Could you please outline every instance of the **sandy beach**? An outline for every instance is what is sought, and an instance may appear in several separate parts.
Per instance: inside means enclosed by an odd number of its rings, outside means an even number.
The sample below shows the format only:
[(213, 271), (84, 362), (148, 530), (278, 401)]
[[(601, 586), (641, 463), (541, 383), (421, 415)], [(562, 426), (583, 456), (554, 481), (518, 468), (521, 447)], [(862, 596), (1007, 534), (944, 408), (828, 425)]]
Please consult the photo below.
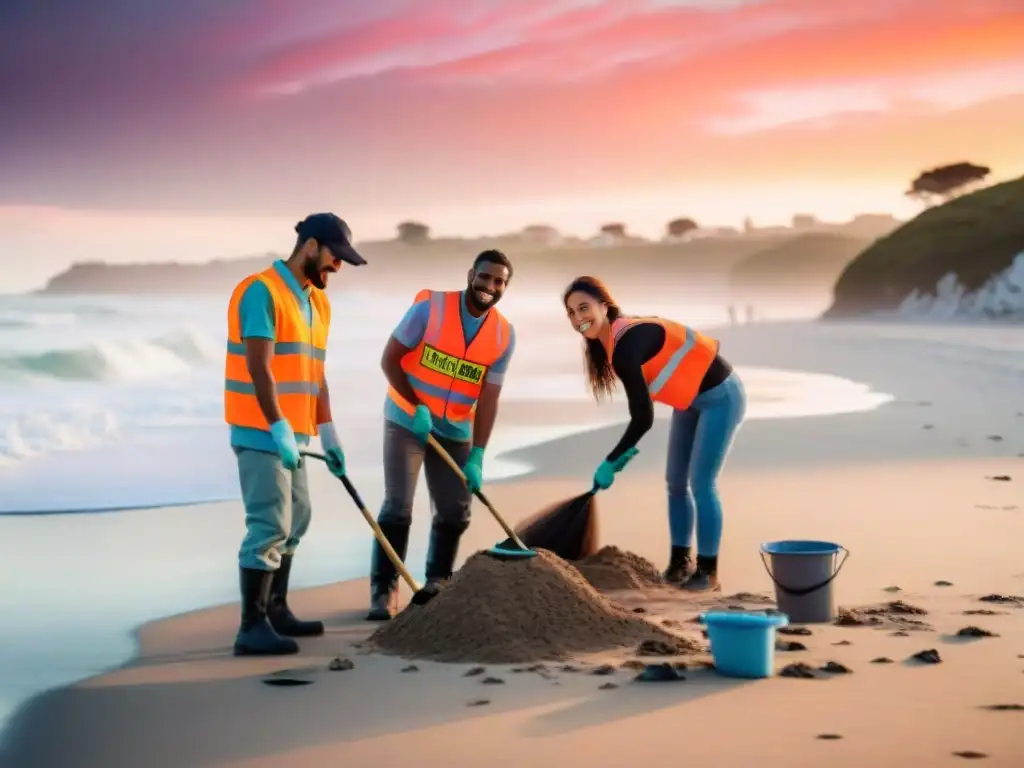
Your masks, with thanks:
[[(636, 682), (636, 644), (544, 664), (439, 663), (373, 653), (362, 643), (377, 627), (362, 621), (368, 590), (364, 579), (301, 591), (292, 598), (297, 614), (327, 618), (327, 635), (303, 644), (300, 656), (242, 661), (229, 655), (238, 615), (235, 603), (174, 616), (139, 628), (137, 657), (125, 666), (33, 698), (10, 719), (0, 744), (0, 763), (4, 768), (347, 765), (356, 766), (553, 766), (565, 760), (612, 768), (645, 762), (718, 766), (939, 766), (979, 757), (989, 766), (1020, 766), (1024, 757), (1024, 567), (1019, 543), (1024, 535), (1021, 458), (1024, 453), (1024, 344), (1018, 329), (980, 326), (793, 323), (732, 329), (721, 333), (724, 354), (735, 364), (817, 372), (858, 380), (896, 398), (878, 410), (840, 415), (756, 420), (743, 426), (720, 484), (726, 511), (720, 595), (694, 597), (655, 587), (604, 593), (614, 605), (706, 647), (695, 615), (715, 606), (766, 607), (773, 598), (772, 585), (757, 554), (760, 542), (790, 538), (840, 542), (852, 554), (835, 583), (837, 602), (845, 609), (879, 608), (878, 624), (863, 626), (814, 625), (806, 634), (779, 636), (805, 648), (777, 651), (776, 670), (801, 662), (814, 671), (814, 680), (781, 676), (755, 682), (725, 679), (706, 667), (707, 651), (642, 661), (681, 663), (683, 680), (664, 683)], [(663, 566), (668, 548), (663, 469), (667, 422), (659, 419), (630, 468), (600, 497), (602, 540)], [(539, 467), (532, 476), (488, 485), (490, 498), (513, 521), (552, 501), (584, 490), (596, 461), (621, 428), (611, 427), (511, 454)], [(504, 537), (478, 503), (460, 560)], [(313, 488), (315, 510), (337, 503), (336, 483), (318, 476)], [(189, 509), (192, 515), (241, 513), (234, 502)], [(264, 684), (277, 673), (309, 684), (283, 687)], [(941, 663), (914, 663), (913, 654), (937, 650)], [(956, 633), (973, 625), (992, 635), (962, 638)], [(372, 509), (379, 503), (379, 488), (362, 491)], [(563, 405), (551, 404), (551, 420), (567, 419)], [(351, 660), (351, 669), (330, 670), (335, 658)], [(818, 672), (830, 661), (849, 671)]]

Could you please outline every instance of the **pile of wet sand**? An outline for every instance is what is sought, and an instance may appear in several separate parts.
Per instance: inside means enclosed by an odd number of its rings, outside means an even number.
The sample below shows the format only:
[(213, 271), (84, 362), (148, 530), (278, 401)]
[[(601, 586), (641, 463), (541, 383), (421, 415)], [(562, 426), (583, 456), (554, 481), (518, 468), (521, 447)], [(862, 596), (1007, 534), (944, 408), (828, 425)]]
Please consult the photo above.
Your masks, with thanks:
[(481, 551), (471, 556), (439, 595), (424, 606), (410, 606), (379, 628), (367, 641), (367, 646), (392, 655), (446, 662), (514, 663), (563, 660), (575, 654), (609, 650), (653, 639), (679, 646), (679, 637), (637, 615), (613, 605), (580, 575), (579, 571), (547, 550), (540, 549), (536, 557), (525, 560), (500, 561)]
[(572, 563), (595, 589), (602, 591), (611, 591), (657, 587), (665, 584), (662, 575), (651, 562), (640, 556), (620, 549), (614, 546), (605, 546), (593, 555)]

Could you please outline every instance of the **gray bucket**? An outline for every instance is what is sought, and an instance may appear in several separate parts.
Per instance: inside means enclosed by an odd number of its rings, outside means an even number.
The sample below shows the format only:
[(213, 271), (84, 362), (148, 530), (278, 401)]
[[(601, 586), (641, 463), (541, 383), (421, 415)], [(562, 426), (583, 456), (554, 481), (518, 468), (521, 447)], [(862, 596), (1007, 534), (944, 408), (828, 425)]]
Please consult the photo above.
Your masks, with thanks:
[[(791, 624), (829, 623), (834, 619), (836, 614), (832, 583), (849, 555), (848, 550), (836, 543), (820, 541), (791, 540), (761, 544), (761, 558), (767, 572), (774, 583), (778, 610), (787, 615)], [(766, 553), (771, 559), (771, 568), (765, 560)], [(844, 553), (842, 560), (835, 564), (840, 552)]]

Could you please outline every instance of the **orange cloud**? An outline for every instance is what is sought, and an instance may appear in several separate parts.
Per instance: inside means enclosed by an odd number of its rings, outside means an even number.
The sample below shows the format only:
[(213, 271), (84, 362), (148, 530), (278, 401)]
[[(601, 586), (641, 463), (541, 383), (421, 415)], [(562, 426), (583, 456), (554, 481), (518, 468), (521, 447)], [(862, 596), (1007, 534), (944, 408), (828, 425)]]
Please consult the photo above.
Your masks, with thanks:
[(1019, 58), (1024, 31), (1024, 6), (1011, 0), (972, 3), (931, 0), (767, 0), (728, 5), (718, 2), (677, 4), (615, 0), (584, 5), (554, 0), (493, 3), (472, 15), (470, 0), (454, 0), (442, 6), (410, 5), (410, 12), (346, 29), (268, 57), (251, 74), (249, 84), (262, 89), (295, 91), (344, 79), (401, 70), (416, 74), (423, 83), (476, 84), (485, 80), (490, 87), (529, 85), (534, 87), (637, 68), (662, 69), (750, 86), (752, 82), (861, 77), (924, 70), (953, 63), (972, 64)]

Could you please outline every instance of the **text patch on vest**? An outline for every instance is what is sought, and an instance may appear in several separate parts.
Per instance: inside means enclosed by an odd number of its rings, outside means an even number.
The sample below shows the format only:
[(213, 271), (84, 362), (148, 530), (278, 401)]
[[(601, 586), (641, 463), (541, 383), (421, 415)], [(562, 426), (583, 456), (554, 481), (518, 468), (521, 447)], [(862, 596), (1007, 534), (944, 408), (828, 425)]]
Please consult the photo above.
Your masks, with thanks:
[(483, 380), (487, 367), (440, 351), (429, 345), (424, 345), (420, 362), (424, 367), (455, 379), (473, 384), (480, 384)]

